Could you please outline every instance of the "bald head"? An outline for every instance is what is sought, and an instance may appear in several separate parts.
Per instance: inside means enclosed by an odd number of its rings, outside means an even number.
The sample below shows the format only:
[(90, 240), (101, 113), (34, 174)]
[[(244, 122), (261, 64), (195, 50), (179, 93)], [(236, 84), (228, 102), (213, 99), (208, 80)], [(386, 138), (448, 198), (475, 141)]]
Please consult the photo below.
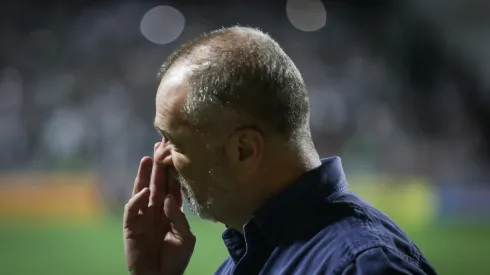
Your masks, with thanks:
[[(235, 128), (246, 126), (253, 126), (265, 134), (281, 136), (289, 140), (294, 140), (308, 132), (309, 105), (306, 88), (298, 69), (277, 43), (268, 35), (256, 29), (243, 27), (231, 27), (222, 29), (205, 34), (184, 44), (175, 51), (162, 66), (159, 75), (159, 80), (165, 80), (167, 74), (174, 74), (184, 76), (187, 89), (186, 99), (182, 107), (182, 119), (197, 128), (208, 129), (225, 126)], [(224, 123), (223, 118), (229, 119)]]

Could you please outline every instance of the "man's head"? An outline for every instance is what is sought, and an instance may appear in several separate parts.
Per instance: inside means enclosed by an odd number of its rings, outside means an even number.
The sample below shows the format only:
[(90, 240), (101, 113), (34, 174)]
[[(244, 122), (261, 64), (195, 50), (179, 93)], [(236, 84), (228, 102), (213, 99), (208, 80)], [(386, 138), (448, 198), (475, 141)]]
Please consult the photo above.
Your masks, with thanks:
[(309, 104), (305, 84), (296, 66), (273, 39), (256, 29), (240, 27), (232, 27), (205, 34), (179, 47), (163, 65), (159, 74), (160, 85), (157, 92), (155, 125), (164, 137), (164, 144), (172, 147), (172, 159), (187, 198), (194, 212), (205, 218), (223, 220), (229, 211), (238, 211), (245, 201), (250, 200), (262, 190), (267, 190), (268, 175), (277, 163), (287, 163), (289, 158), (297, 157), (298, 162), (304, 161), (303, 155), (313, 149), (309, 127)]

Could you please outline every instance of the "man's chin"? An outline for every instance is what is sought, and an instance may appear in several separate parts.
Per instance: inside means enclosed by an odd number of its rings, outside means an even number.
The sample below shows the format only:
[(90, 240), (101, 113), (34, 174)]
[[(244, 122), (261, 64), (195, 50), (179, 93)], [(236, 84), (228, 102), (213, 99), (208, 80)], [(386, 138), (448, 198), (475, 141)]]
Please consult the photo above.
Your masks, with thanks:
[(194, 214), (201, 219), (213, 222), (217, 222), (216, 217), (215, 219), (214, 215), (210, 215), (209, 213), (204, 213), (200, 211), (193, 211)]
[(214, 223), (218, 223), (219, 221), (214, 217), (207, 215), (203, 216), (205, 215), (196, 214), (200, 219), (208, 221)]
[(197, 209), (193, 207), (191, 207), (191, 212), (195, 215), (201, 219), (213, 222), (213, 223), (217, 223), (218, 222), (213, 212), (208, 209), (201, 208)]

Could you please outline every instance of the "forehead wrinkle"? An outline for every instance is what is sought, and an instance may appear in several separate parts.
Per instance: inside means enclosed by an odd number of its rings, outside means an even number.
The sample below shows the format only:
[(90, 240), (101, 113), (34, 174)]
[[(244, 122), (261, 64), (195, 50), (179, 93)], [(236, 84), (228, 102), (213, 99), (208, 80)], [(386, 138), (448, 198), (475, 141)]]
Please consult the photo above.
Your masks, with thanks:
[(188, 88), (187, 87), (187, 81), (190, 70), (184, 66), (179, 66), (170, 69), (163, 77), (158, 88), (156, 96), (156, 111), (155, 122), (159, 125), (166, 125), (166, 129), (170, 129), (182, 123), (182, 109), (187, 99)]

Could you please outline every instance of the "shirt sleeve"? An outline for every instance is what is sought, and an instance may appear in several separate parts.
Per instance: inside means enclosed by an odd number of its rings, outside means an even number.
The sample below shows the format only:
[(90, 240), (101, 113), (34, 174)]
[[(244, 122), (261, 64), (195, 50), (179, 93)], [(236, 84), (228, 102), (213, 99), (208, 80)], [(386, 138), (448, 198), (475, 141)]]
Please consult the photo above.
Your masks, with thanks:
[(386, 248), (379, 247), (367, 250), (357, 256), (355, 260), (343, 270), (342, 275), (374, 275), (372, 274), (381, 275), (417, 275), (436, 274), (431, 272), (427, 273), (419, 268), (417, 265), (405, 259), (397, 254)]

